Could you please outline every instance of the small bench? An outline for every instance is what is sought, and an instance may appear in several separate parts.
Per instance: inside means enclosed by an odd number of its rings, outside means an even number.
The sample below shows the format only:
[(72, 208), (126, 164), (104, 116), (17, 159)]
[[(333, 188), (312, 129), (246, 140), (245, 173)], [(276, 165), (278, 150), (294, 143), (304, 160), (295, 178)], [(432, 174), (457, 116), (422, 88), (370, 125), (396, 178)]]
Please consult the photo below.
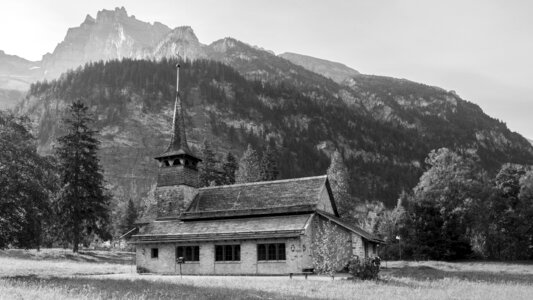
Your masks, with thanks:
[(314, 272), (306, 270), (301, 271), (303, 272), (295, 273), (289, 273), (289, 276), (291, 280), (294, 275), (304, 275), (306, 280), (308, 277), (308, 275), (310, 275), (314, 274)]

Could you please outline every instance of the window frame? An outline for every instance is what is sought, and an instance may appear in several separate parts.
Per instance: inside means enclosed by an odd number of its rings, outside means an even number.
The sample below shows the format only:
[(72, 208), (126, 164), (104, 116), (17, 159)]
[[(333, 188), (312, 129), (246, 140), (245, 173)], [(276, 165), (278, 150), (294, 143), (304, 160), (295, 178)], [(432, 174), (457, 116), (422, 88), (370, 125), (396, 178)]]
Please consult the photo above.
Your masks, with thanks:
[(240, 244), (218, 244), (220, 245), (215, 245), (215, 249), (214, 254), (215, 262), (240, 262), (241, 260), (241, 253)]
[[(199, 262), (200, 260), (200, 246), (198, 245), (181, 245), (176, 247), (175, 251), (176, 249), (175, 255), (176, 253), (176, 259), (180, 257), (184, 257), (185, 263), (190, 262)], [(190, 249), (190, 256), (188, 256), (187, 250)], [(181, 256), (180, 253), (180, 248), (181, 250)]]
[[(286, 261), (286, 243), (261, 243), (257, 245), (257, 262), (282, 262)], [(273, 248), (273, 252), (271, 251)]]

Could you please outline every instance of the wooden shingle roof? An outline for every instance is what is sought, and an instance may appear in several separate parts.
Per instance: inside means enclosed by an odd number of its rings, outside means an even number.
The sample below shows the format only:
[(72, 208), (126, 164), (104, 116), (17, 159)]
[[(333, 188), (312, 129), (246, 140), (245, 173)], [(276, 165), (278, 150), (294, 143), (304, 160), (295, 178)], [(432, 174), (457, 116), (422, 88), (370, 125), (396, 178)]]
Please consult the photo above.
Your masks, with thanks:
[(159, 221), (154, 221), (143, 227), (139, 233), (133, 236), (135, 240), (134, 243), (145, 243), (153, 241), (162, 242), (197, 241), (206, 241), (230, 239), (266, 238), (298, 236), (302, 234), (312, 214), (301, 214), (299, 215), (292, 215), (248, 218), (230, 219), (202, 220), (191, 222), (184, 222), (179, 220)]
[(292, 179), (221, 186), (200, 188), (197, 196), (188, 208), (187, 213), (200, 212), (232, 211), (270, 209), (277, 209), (283, 207), (295, 207), (316, 206), (320, 200), (320, 194), (327, 180), (327, 175), (321, 176)]

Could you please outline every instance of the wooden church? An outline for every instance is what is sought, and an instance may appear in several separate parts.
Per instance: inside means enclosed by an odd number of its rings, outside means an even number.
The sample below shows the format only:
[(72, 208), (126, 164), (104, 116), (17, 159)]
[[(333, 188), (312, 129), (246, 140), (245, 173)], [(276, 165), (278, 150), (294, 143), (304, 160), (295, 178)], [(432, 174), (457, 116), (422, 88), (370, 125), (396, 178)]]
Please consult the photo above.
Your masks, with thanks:
[(357, 227), (342, 221), (339, 217), (327, 176), (322, 176), (199, 188), (198, 165), (202, 161), (194, 155), (188, 147), (184, 124), (184, 113), (179, 92), (179, 68), (178, 64), (172, 138), (165, 152), (155, 158), (160, 163), (155, 196), (157, 203), (157, 216), (141, 224), (139, 231), (131, 237), (130, 243), (135, 244), (137, 271), (142, 272), (171, 274), (175, 273), (192, 274), (281, 274), (298, 273), (313, 270), (313, 242), (317, 226), (329, 221), (333, 224), (338, 236), (345, 240), (346, 261), (352, 256), (367, 257), (377, 255), (377, 246), (381, 241), (371, 234)]

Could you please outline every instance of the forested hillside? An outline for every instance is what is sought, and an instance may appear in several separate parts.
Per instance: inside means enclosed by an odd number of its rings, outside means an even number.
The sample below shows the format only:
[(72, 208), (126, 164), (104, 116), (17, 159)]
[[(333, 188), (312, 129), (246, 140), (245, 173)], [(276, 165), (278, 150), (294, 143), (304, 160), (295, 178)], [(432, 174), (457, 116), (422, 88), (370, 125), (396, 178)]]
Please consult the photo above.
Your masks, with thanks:
[[(193, 149), (197, 151), (204, 139), (211, 140), (220, 157), (230, 150), (239, 157), (248, 143), (261, 150), (269, 143), (279, 148), (280, 178), (288, 178), (324, 174), (329, 164), (329, 154), (337, 148), (342, 152), (351, 174), (351, 192), (363, 200), (380, 200), (390, 206), (394, 204), (400, 192), (414, 187), (424, 169), (424, 159), (430, 150), (442, 147), (476, 149), (486, 170), (495, 171), (503, 162), (533, 163), (533, 151), (531, 145), (519, 135), (509, 131), (504, 124), (485, 115), (477, 106), (443, 90), (403, 80), (365, 75), (355, 76), (343, 86), (286, 61), (287, 80), (271, 79), (239, 71), (219, 62), (199, 60), (182, 62), (180, 87), (187, 113), (187, 133)], [(26, 98), (17, 108), (18, 113), (27, 115), (33, 120), (41, 154), (51, 153), (56, 138), (61, 135), (59, 123), (67, 103), (81, 98), (97, 116), (97, 124), (102, 142), (101, 158), (108, 184), (116, 198), (116, 204), (121, 210), (129, 198), (139, 201), (155, 182), (156, 162), (152, 158), (163, 150), (169, 140), (176, 61), (164, 59), (158, 62), (126, 59), (121, 61), (91, 63), (80, 69), (66, 73), (55, 81), (33, 83)], [(286, 60), (273, 56), (282, 64)]]

